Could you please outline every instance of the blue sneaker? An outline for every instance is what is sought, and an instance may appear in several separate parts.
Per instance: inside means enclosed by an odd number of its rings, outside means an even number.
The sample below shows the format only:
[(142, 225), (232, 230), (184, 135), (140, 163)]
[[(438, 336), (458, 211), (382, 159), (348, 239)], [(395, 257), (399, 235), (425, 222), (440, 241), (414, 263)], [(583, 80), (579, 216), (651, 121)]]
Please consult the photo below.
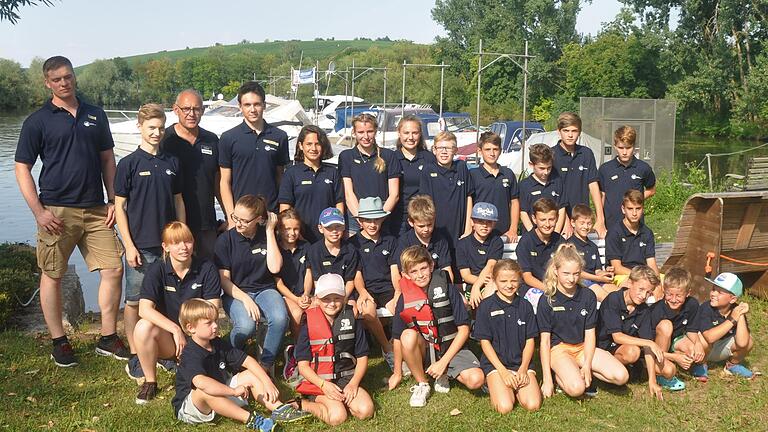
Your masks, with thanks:
[(704, 383), (708, 382), (708, 367), (706, 363), (701, 364), (696, 364), (691, 367), (690, 372), (693, 377), (698, 381)]
[(298, 409), (288, 404), (282, 404), (273, 411), (270, 418), (275, 422), (284, 423), (290, 423), (301, 420), (306, 419), (312, 416), (312, 414), (308, 412)]
[(255, 413), (251, 413), (251, 414), (245, 425), (249, 429), (257, 430), (261, 432), (273, 432), (275, 429), (277, 424), (270, 418), (266, 418), (259, 415)]
[(144, 378), (145, 377), (141, 366), (138, 357), (134, 355), (128, 361), (125, 367), (125, 371), (130, 378), (138, 382), (140, 385), (143, 384)]
[(659, 385), (665, 389), (672, 391), (680, 391), (685, 389), (685, 383), (675, 376), (669, 379), (667, 379), (661, 375), (657, 375), (656, 380)]
[(754, 373), (750, 370), (741, 364), (734, 364), (726, 363), (724, 370), (728, 374), (738, 376), (747, 379), (751, 379), (754, 377)]
[(157, 362), (157, 366), (158, 366), (163, 370), (168, 373), (176, 373), (177, 367), (176, 361), (171, 359), (159, 359)]

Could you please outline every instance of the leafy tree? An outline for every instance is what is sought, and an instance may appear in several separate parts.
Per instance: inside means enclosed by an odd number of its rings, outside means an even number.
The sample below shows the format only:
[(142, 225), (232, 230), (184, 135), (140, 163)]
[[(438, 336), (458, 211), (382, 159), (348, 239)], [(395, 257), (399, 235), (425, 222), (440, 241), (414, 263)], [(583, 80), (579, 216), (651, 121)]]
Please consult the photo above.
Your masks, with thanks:
[(0, 59), (0, 109), (5, 110), (14, 110), (27, 107), (29, 103), (29, 88), (23, 71), (19, 63), (8, 59)]
[(28, 68), (26, 69), (24, 78), (27, 83), (29, 91), (29, 106), (37, 107), (43, 105), (50, 97), (50, 91), (44, 86), (44, 79), (42, 71), (42, 66), (44, 62), (44, 59), (40, 57), (35, 57), (32, 60)]
[(20, 17), (18, 13), (21, 6), (34, 6), (41, 4), (48, 6), (53, 6), (53, 0), (0, 0), (0, 21), (8, 21), (12, 24), (15, 24), (19, 21)]

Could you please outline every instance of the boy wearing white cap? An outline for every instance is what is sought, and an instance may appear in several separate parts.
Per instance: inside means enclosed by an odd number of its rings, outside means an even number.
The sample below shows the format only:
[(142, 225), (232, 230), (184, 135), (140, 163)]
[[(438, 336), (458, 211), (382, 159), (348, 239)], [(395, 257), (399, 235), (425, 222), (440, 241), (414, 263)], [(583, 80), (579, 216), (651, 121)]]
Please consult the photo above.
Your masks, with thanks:
[(697, 315), (700, 330), (708, 345), (704, 348), (707, 352), (706, 361), (717, 362), (725, 361), (725, 372), (734, 375), (749, 379), (753, 378), (754, 373), (741, 363), (753, 347), (753, 338), (751, 337), (747, 321), (750, 306), (745, 302), (738, 302), (739, 297), (743, 294), (743, 283), (734, 273), (722, 273), (714, 279), (706, 279), (713, 284), (710, 294), (710, 301), (702, 304), (699, 308)]
[(492, 279), (492, 271), (496, 262), (502, 258), (504, 244), (498, 232), (494, 231), (495, 226), (499, 218), (498, 208), (493, 204), (485, 202), (478, 202), (473, 206), (471, 215), (472, 229), (472, 234), (462, 238), (458, 241), (456, 249), (456, 261), (461, 277), (469, 290), (469, 307), (476, 308), (481, 300), (491, 295), (496, 291)]
[(372, 417), (374, 410), (373, 402), (369, 394), (359, 386), (367, 370), (369, 348), (363, 327), (357, 323), (351, 307), (345, 303), (346, 292), (344, 279), (339, 274), (329, 273), (319, 277), (315, 285), (316, 305), (306, 310), (298, 335), (294, 352), (302, 380), (296, 390), (306, 397), (301, 400), (301, 409), (310, 412), (325, 423), (334, 426), (343, 423), (348, 417), (347, 411), (360, 420)]

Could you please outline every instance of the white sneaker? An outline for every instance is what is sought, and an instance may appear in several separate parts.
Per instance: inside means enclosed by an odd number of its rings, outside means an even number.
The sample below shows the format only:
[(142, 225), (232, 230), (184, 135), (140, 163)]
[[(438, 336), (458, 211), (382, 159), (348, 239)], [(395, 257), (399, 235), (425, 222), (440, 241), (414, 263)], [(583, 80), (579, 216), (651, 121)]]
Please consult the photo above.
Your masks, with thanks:
[(434, 388), (435, 392), (442, 393), (448, 393), (450, 390), (450, 386), (448, 374), (444, 374), (435, 380), (434, 384)]
[(411, 407), (422, 407), (426, 406), (426, 401), (430, 394), (431, 390), (431, 386), (427, 383), (418, 383), (409, 389), (412, 393), (409, 403)]
[(412, 374), (406, 362), (404, 360), (402, 363), (402, 376), (404, 377), (408, 377), (412, 375)]

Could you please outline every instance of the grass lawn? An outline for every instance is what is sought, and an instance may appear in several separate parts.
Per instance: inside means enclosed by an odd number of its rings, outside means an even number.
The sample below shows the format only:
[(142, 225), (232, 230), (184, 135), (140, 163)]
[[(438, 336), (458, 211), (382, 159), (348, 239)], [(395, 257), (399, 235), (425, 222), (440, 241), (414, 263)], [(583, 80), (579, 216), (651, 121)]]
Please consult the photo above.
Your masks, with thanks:
[[(363, 385), (373, 393), (378, 408), (375, 418), (366, 422), (348, 421), (337, 430), (396, 430), (402, 427), (408, 430), (452, 431), (471, 430), (528, 431), (630, 430), (634, 431), (667, 430), (685, 431), (704, 430), (765, 430), (768, 423), (768, 377), (758, 377), (752, 381), (720, 376), (721, 367), (712, 367), (708, 384), (700, 384), (681, 374), (688, 387), (685, 391), (674, 393), (664, 392), (664, 403), (651, 399), (643, 382), (632, 383), (623, 389), (601, 385), (598, 397), (590, 400), (573, 400), (561, 394), (545, 401), (540, 412), (528, 413), (518, 407), (511, 415), (501, 416), (491, 409), (488, 396), (454, 387), (448, 395), (433, 395), (425, 409), (408, 408), (409, 381), (393, 392), (387, 392), (383, 380), (389, 371), (379, 356), (371, 360), (369, 372)], [(174, 420), (170, 403), (173, 393), (172, 375), (159, 372), (160, 397), (142, 408), (133, 403), (137, 387), (123, 372), (125, 363), (97, 356), (94, 352), (97, 332), (91, 325), (83, 336), (73, 341), (81, 363), (78, 367), (67, 369), (57, 367), (48, 359), (50, 342), (47, 338), (35, 338), (12, 331), (0, 332), (0, 430), (19, 431), (51, 430), (68, 431), (187, 430), (242, 430), (243, 426), (225, 419), (217, 419), (216, 424), (197, 427), (186, 426)], [(768, 327), (768, 302), (747, 298), (751, 305), (750, 322), (757, 346), (750, 357), (752, 368), (767, 370), (765, 340)], [(314, 420), (287, 426), (285, 430), (306, 431), (327, 429), (322, 423)], [(462, 411), (457, 417), (448, 414), (455, 409)]]

